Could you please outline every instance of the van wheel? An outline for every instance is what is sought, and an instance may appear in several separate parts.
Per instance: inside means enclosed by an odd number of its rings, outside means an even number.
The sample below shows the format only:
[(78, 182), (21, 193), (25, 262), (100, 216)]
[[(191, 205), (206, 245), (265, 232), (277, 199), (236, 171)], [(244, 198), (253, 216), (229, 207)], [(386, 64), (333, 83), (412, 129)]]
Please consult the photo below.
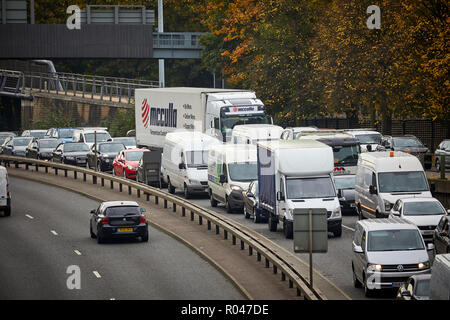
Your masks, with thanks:
[(277, 230), (277, 226), (278, 222), (274, 219), (272, 214), (270, 213), (269, 212), (268, 222), (269, 230), (273, 232), (276, 232)]
[(363, 282), (364, 292), (366, 297), (372, 297), (373, 294), (373, 290), (368, 288), (366, 278), (364, 274), (363, 276)]
[(243, 210), (245, 219), (249, 219), (250, 218), (250, 214), (249, 214), (245, 205), (244, 204), (244, 209)]
[(186, 199), (190, 199), (191, 198), (191, 194), (190, 194), (186, 184), (184, 184), (184, 196)]
[(283, 230), (286, 238), (288, 239), (292, 239), (293, 237), (293, 224), (289, 221), (284, 220), (283, 223)]
[(4, 211), (4, 216), (11, 216), (11, 207), (7, 207)]
[(362, 283), (357, 279), (354, 269), (353, 262), (352, 264), (352, 269), (353, 279), (353, 283), (355, 288), (362, 288)]
[(333, 233), (334, 237), (341, 237), (342, 233), (342, 228), (341, 224), (338, 228), (333, 231)]
[(218, 204), (217, 199), (216, 201), (213, 197), (212, 191), (210, 189), (210, 201), (211, 207), (217, 207)]
[(227, 213), (232, 213), (233, 211), (228, 200), (228, 197), (226, 197), (226, 201), (225, 204)]
[(171, 183), (170, 179), (168, 177), (168, 191), (170, 194), (174, 194), (175, 192), (175, 187), (172, 186)]

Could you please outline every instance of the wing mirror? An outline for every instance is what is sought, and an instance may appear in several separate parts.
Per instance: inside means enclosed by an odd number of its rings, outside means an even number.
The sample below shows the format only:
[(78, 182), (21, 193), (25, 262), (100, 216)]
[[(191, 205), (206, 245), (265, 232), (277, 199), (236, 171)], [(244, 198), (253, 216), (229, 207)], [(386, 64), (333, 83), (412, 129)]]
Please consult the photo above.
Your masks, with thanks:
[(392, 215), (400, 217), (398, 216), (400, 216), (400, 212), (398, 211), (394, 211), (394, 209), (391, 213), (392, 213)]
[(95, 214), (96, 212), (96, 210), (94, 209), (90, 211), (91, 214)]
[(228, 181), (227, 180), (227, 179), (225, 175), (223, 173), (221, 176), (220, 174), (219, 181), (221, 184), (222, 184)]
[(285, 199), (285, 198), (282, 192), (280, 191), (278, 191), (277, 194), (277, 201), (284, 201)]
[(427, 246), (427, 250), (430, 251), (434, 250), (435, 247), (433, 243), (428, 243)]
[(356, 253), (362, 253), (364, 252), (361, 246), (356, 246), (355, 244), (353, 251)]
[(254, 195), (251, 193), (249, 192), (246, 194), (248, 198), (254, 198)]
[(378, 194), (376, 186), (371, 185), (369, 188), (369, 193), (373, 195)]
[(404, 297), (411, 297), (411, 293), (407, 290), (403, 290), (401, 293), (401, 296)]
[(180, 163), (178, 167), (179, 167), (180, 171), (182, 169), (186, 169), (186, 165), (184, 163)]

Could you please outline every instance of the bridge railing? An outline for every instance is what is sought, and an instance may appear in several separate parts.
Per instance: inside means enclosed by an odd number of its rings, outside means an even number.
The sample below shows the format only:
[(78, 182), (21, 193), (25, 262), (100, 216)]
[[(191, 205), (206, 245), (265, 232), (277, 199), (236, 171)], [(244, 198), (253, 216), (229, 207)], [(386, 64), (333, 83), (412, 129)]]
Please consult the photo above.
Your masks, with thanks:
[(83, 98), (110, 101), (129, 104), (133, 102), (135, 89), (142, 88), (154, 88), (159, 87), (158, 81), (112, 77), (107, 77), (60, 72), (50, 73), (33, 72), (27, 73), (1, 69), (0, 72), (1, 77), (0, 82), (0, 94), (22, 95), (26, 95), (28, 90), (36, 90), (40, 92), (44, 92), (69, 96), (75, 96)]
[(306, 300), (323, 300), (327, 299), (319, 289), (309, 287), (309, 280), (299, 271), (301, 263), (296, 256), (255, 232), (220, 214), (195, 204), (180, 197), (173, 195), (151, 186), (101, 172), (70, 165), (20, 157), (0, 155), (0, 164), (7, 166), (15, 165), (16, 169), (22, 166), (27, 170), (34, 166), (36, 172), (43, 168), (47, 174), (52, 170), (57, 175), (68, 178), (68, 173), (73, 171), (73, 179), (81, 178), (87, 183), (89, 179), (93, 184), (104, 186), (108, 185), (104, 182), (108, 180), (110, 189), (118, 188), (121, 193), (125, 185), (128, 189), (128, 194), (131, 195), (134, 188), (138, 198), (145, 196), (147, 201), (151, 201), (150, 197), (154, 197), (154, 202), (157, 206), (163, 200), (163, 208), (168, 209), (171, 202), (173, 212), (181, 211), (181, 217), (189, 217), (192, 222), (196, 220), (199, 225), (207, 224), (207, 230), (212, 230), (215, 235), (222, 233), (224, 240), (232, 239), (232, 245), (237, 245), (240, 241), (240, 250), (244, 250), (246, 244), (249, 256), (256, 255), (258, 262), (264, 262), (266, 268), (272, 267), (273, 274), (281, 273), (281, 281), (287, 281), (289, 288), (297, 288), (297, 296), (302, 296)]

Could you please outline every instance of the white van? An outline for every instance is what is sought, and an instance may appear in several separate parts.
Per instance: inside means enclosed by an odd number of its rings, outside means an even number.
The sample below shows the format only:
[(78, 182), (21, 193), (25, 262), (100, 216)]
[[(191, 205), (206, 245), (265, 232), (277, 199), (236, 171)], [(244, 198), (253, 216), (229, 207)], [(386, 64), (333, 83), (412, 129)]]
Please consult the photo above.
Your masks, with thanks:
[(366, 218), (384, 218), (388, 217), (393, 206), (399, 198), (420, 197), (432, 197), (426, 176), (423, 168), (419, 160), (414, 156), (401, 152), (389, 151), (391, 152), (371, 152), (362, 153), (359, 157), (356, 176), (355, 193), (355, 203), (360, 219)]
[(244, 125), (237, 125), (233, 128), (231, 141), (235, 144), (252, 144), (256, 145), (257, 142), (279, 140), (282, 132), (283, 132), (283, 128), (279, 126), (270, 124), (248, 124)]
[[(74, 141), (72, 142), (82, 142), (86, 143), (90, 149), (94, 143), (96, 139), (97, 143), (109, 141), (113, 141), (108, 131), (104, 130), (80, 129), (78, 129), (74, 131), (72, 140)], [(95, 137), (96, 134), (96, 138)]]
[(344, 131), (347, 131), (345, 132), (355, 137), (360, 143), (361, 148), (361, 152), (367, 152), (370, 144), (370, 150), (374, 151), (381, 145), (382, 137), (381, 133), (378, 132), (372, 129), (349, 129)]
[(190, 198), (191, 194), (195, 192), (208, 192), (208, 174), (207, 170), (208, 152), (210, 147), (217, 144), (219, 145), (223, 144), (219, 140), (206, 134), (196, 131), (178, 131), (169, 133), (166, 135), (163, 147), (163, 152), (161, 166), (161, 172), (164, 182), (168, 184), (169, 192), (173, 194), (176, 188), (183, 190), (186, 198)]
[(242, 191), (248, 189), (250, 183), (258, 179), (257, 172), (257, 157), (255, 145), (239, 144), (230, 144), (226, 145), (215, 145), (210, 149), (208, 159), (208, 183), (211, 206), (216, 207), (219, 202), (224, 203), (228, 212), (230, 213), (236, 210), (243, 211), (244, 203)]
[(11, 195), (9, 189), (8, 176), (6, 168), (2, 166), (0, 166), (0, 211), (3, 211), (5, 216), (10, 216), (11, 214)]

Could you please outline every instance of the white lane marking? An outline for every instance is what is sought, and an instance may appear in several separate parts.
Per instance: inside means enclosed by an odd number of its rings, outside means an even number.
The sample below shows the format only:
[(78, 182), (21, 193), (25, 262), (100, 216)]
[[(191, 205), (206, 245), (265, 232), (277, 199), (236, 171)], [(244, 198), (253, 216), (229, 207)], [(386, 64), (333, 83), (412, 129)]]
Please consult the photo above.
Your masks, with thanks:
[(97, 271), (93, 271), (93, 273), (97, 278), (101, 278), (101, 276)]
[(355, 229), (354, 229), (343, 224), (342, 223), (342, 227), (343, 227), (353, 232), (355, 232)]
[(75, 253), (80, 256), (82, 255), (80, 251), (78, 250), (74, 250)]
[(56, 236), (59, 234), (55, 231), (53, 230), (52, 230), (51, 229), (51, 233)]
[(26, 214), (25, 216), (30, 219), (34, 219), (34, 217), (30, 215)]

